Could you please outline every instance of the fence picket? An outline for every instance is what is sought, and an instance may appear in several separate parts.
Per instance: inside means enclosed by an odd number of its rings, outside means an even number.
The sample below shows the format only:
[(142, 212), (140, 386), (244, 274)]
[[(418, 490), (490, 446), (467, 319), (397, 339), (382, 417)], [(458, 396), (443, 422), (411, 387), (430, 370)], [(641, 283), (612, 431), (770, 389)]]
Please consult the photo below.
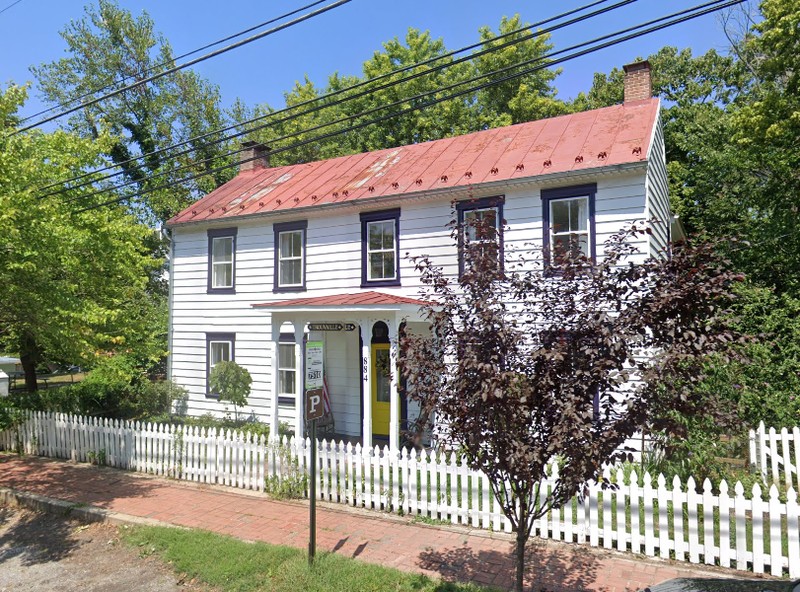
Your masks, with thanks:
[(786, 517), (787, 515), (787, 545), (788, 569), (790, 578), (796, 578), (800, 577), (800, 512), (798, 507), (797, 494), (794, 488), (790, 488), (787, 492)]
[(752, 492), (752, 537), (753, 569), (758, 573), (763, 573), (764, 567), (764, 524), (763, 517), (764, 511), (761, 497), (762, 493), (761, 488), (757, 482), (753, 487)]
[(781, 522), (782, 518), (781, 505), (777, 486), (774, 483), (769, 490), (769, 496), (768, 507), (769, 517), (770, 561), (771, 575), (776, 576), (781, 576), (783, 572), (782, 537), (782, 533)]
[[(0, 432), (0, 445), (10, 450), (18, 445), (25, 453), (93, 462), (179, 479), (263, 491), (267, 477), (283, 481), (297, 471), (308, 471), (311, 445), (317, 446), (319, 498), (364, 507), (427, 516), (474, 527), (510, 530), (510, 521), (504, 516), (485, 475), (470, 468), (456, 452), (379, 448), (364, 449), (361, 445), (283, 437), (268, 439), (245, 432), (30, 411), (15, 429)], [(626, 483), (622, 469), (615, 469), (616, 489), (605, 489), (591, 482), (585, 499), (575, 498), (561, 508), (551, 508), (534, 523), (539, 536), (650, 555), (699, 562), (743, 569), (780, 576), (800, 577), (800, 519), (795, 481), (797, 473), (798, 429), (778, 431), (761, 426), (750, 432), (750, 458), (771, 481), (765, 502), (759, 484), (746, 493), (740, 482), (732, 488), (723, 480), (716, 496), (710, 481), (705, 479), (699, 492), (694, 478), (688, 478), (685, 490), (677, 476), (669, 484), (663, 475), (642, 474), (643, 488), (634, 470)], [(540, 492), (539, 508), (558, 479), (557, 466), (552, 466)], [(781, 501), (779, 490), (787, 485), (786, 503)], [(604, 481), (611, 480), (611, 468), (603, 469)]]

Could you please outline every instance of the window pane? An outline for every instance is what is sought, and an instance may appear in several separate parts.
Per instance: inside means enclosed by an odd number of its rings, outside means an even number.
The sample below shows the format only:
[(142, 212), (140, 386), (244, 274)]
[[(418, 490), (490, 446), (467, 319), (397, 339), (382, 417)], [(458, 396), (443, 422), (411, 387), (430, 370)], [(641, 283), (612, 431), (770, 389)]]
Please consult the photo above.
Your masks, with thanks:
[(219, 262), (232, 262), (233, 244), (233, 237), (221, 237), (212, 239), (212, 262), (216, 263)]
[(568, 200), (555, 200), (551, 202), (551, 224), (553, 232), (565, 232), (570, 230), (570, 217), (569, 204)]
[(375, 363), (376, 367), (377, 395), (377, 401), (382, 402), (390, 402), (390, 365), (389, 350), (384, 349), (380, 349), (375, 351), (376, 358)]
[(588, 234), (583, 234), (576, 236), (574, 240), (575, 240), (577, 247), (584, 256), (588, 257), (590, 256), (588, 240)]
[(301, 285), (302, 269), (302, 263), (300, 259), (280, 261), (280, 270), (279, 285), (284, 286)]
[(295, 369), (295, 359), (294, 344), (279, 344), (279, 359), (278, 363), (280, 368), (289, 369)]
[(394, 221), (386, 221), (382, 223), (382, 233), (383, 241), (382, 245), (383, 249), (390, 250), (394, 250), (394, 246), (395, 241), (394, 236)]
[(279, 373), (279, 392), (282, 394), (295, 394), (295, 389), (296, 385), (295, 380), (295, 370), (281, 370)]
[(221, 361), (231, 361), (230, 350), (230, 342), (210, 342), (210, 363), (211, 368)]
[(232, 263), (214, 263), (212, 266), (212, 287), (215, 288), (232, 287), (233, 283), (232, 272), (233, 274), (233, 267)]
[(470, 241), (483, 240), (495, 240), (497, 235), (497, 211), (494, 207), (489, 209), (473, 210), (464, 213), (464, 223), (466, 227), (466, 235)]
[(395, 264), (394, 251), (389, 252), (382, 253), (382, 260), (383, 264), (382, 277), (385, 279), (393, 279), (395, 275)]
[(383, 242), (382, 235), (383, 237), (383, 228), (381, 223), (368, 223), (368, 248), (370, 251), (382, 248)]
[(302, 238), (302, 231), (294, 231), (288, 232), (280, 233), (279, 237), (280, 245), (280, 258), (293, 257), (297, 257), (301, 256)]
[(588, 227), (588, 198), (577, 198), (569, 201), (570, 207), (570, 230), (575, 230), (586, 231)]

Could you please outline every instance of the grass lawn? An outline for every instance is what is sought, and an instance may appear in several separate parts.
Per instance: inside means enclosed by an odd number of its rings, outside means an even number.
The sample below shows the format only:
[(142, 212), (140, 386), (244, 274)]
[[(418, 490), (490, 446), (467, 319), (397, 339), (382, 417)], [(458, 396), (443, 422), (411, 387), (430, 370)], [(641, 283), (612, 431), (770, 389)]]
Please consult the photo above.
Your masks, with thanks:
[(170, 562), (175, 570), (221, 590), (241, 592), (263, 590), (278, 592), (317, 591), (321, 592), (382, 591), (406, 592), (489, 592), (488, 588), (437, 581), (422, 575), (409, 574), (393, 569), (365, 563), (330, 553), (318, 554), (313, 568), (309, 568), (306, 553), (290, 547), (260, 543), (250, 543), (204, 531), (162, 527), (121, 527), (120, 538), (127, 544), (139, 548), (142, 555), (155, 554), (165, 561)]

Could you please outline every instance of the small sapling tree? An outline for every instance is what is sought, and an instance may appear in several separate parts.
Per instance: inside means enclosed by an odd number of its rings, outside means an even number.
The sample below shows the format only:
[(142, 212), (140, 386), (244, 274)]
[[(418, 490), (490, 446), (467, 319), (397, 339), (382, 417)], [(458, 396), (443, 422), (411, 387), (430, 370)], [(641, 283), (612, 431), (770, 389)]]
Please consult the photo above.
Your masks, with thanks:
[(234, 407), (236, 421), (238, 421), (238, 408), (246, 406), (251, 387), (252, 379), (248, 370), (232, 361), (223, 361), (218, 363), (212, 368), (209, 378), (209, 384), (211, 391), (218, 394), (220, 401), (230, 402)]
[[(666, 421), (670, 414), (712, 413), (716, 405), (692, 388), (703, 376), (704, 361), (712, 354), (724, 352), (733, 338), (725, 323), (724, 309), (735, 277), (710, 245), (675, 247), (671, 256), (634, 263), (635, 243), (650, 232), (646, 227), (633, 227), (608, 240), (597, 263), (584, 256), (578, 244), (562, 245), (548, 266), (546, 253), (500, 260), (501, 249), (486, 248), (493, 227), (455, 234), (466, 262), (459, 278), (451, 277), (425, 257), (414, 260), (422, 281), (431, 336), (408, 334), (402, 338), (400, 364), (409, 385), (409, 396), (420, 402), (422, 420), (436, 416), (437, 431), (466, 457), (469, 466), (486, 474), (494, 495), (516, 533), (516, 591), (522, 591), (526, 545), (534, 520), (580, 493), (588, 481), (602, 481), (602, 464), (631, 457), (623, 448), (627, 440), (650, 424)], [(552, 488), (542, 487), (549, 464), (558, 459), (558, 476)]]

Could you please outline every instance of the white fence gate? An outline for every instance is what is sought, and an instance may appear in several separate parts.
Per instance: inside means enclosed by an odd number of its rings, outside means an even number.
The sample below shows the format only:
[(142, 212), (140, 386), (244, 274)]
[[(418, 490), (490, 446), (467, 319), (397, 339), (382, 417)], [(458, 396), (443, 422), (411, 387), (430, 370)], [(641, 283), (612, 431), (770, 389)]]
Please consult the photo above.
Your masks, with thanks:
[[(668, 484), (663, 476), (625, 474), (622, 469), (605, 472), (619, 485), (613, 490), (590, 484), (586, 497), (549, 512), (536, 521), (534, 533), (540, 537), (647, 555), (800, 578), (800, 516), (796, 491), (790, 486), (783, 497), (774, 483), (766, 493), (758, 484), (748, 491), (738, 482), (732, 487), (723, 481), (715, 492), (707, 479), (700, 488), (691, 477), (685, 485), (677, 477)], [(91, 418), (59, 414), (33, 413), (16, 429), (0, 433), (0, 447), (32, 454), (90, 462), (187, 480), (262, 491), (269, 486), (290, 485), (301, 495), (308, 495), (307, 480), (311, 441), (294, 439), (277, 442), (237, 432)], [(410, 450), (392, 453), (387, 447), (363, 449), (358, 445), (317, 441), (319, 499), (375, 510), (394, 512), (478, 528), (511, 531), (509, 521), (502, 515), (484, 475), (470, 469), (454, 454)], [(556, 466), (542, 496), (558, 477)]]
[(749, 430), (749, 454), (751, 464), (755, 466), (765, 479), (777, 484), (784, 484), (786, 488), (794, 487), (796, 491), (800, 491), (800, 428), (795, 426), (792, 430), (783, 427), (779, 432), (772, 428), (766, 429), (762, 421), (756, 430)]

